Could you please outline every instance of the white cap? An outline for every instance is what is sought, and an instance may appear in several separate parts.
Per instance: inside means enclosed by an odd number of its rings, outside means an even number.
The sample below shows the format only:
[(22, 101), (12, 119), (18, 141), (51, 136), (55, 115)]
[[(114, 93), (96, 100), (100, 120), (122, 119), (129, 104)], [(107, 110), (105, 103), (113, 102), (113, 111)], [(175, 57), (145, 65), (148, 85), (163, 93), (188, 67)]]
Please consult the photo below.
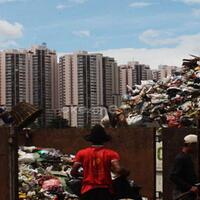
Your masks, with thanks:
[(186, 143), (197, 143), (198, 141), (197, 135), (191, 134), (190, 134), (184, 137), (185, 144)]

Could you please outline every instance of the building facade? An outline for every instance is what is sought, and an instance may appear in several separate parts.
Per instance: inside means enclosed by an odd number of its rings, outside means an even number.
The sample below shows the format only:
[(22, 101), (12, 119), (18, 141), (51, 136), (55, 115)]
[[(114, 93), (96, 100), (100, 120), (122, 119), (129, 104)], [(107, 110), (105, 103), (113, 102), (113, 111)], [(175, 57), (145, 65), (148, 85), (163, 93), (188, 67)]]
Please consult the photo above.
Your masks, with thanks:
[(129, 93), (128, 92), (127, 85), (131, 86), (129, 87), (133, 87), (136, 85), (140, 85), (142, 80), (152, 80), (153, 78), (152, 71), (148, 65), (141, 64), (138, 62), (130, 62), (126, 65), (121, 65), (120, 68), (120, 93), (121, 95)]
[(6, 50), (0, 53), (0, 105), (2, 105), (6, 106), (8, 110), (9, 110), (18, 103), (23, 101), (27, 101), (28, 99), (27, 86), (26, 84), (28, 80), (26, 76), (27, 71), (28, 59), (28, 55), (27, 51), (23, 50)]
[(175, 66), (161, 65), (159, 67), (160, 75), (160, 79), (161, 79), (173, 76), (178, 69), (179, 71), (179, 68)]
[(132, 76), (133, 74), (133, 84), (140, 85), (142, 80), (151, 80), (152, 78), (152, 73), (149, 66), (147, 65), (136, 63), (132, 63), (134, 64), (131, 64), (133, 71)]
[(32, 99), (34, 105), (43, 110), (42, 114), (41, 115), (38, 119), (38, 123), (40, 127), (47, 127), (53, 118), (57, 115), (58, 109), (58, 75), (57, 56), (55, 51), (47, 48), (46, 44), (41, 44), (43, 45), (33, 46), (30, 51), (32, 60), (32, 74), (30, 74), (30, 81), (32, 81), (33, 82), (29, 85), (32, 85), (32, 95), (31, 99)]
[(160, 71), (158, 70), (152, 70), (152, 78), (153, 80), (158, 81), (159, 80), (161, 76), (160, 75)]
[(77, 59), (72, 55), (65, 55), (59, 58), (59, 83), (58, 81), (59, 87), (59, 109), (62, 110), (63, 117), (68, 120), (68, 124), (72, 127), (76, 127), (77, 125), (77, 116), (78, 96), (77, 77)]
[(7, 50), (0, 52), (0, 105), (4, 105), (8, 109), (10, 109), (18, 103), (24, 101), (33, 104), (43, 111), (41, 115), (38, 119), (38, 125), (41, 127), (46, 127), (54, 117), (58, 109), (58, 72), (57, 59), (56, 52), (47, 48), (46, 44), (41, 44), (43, 45), (34, 46), (30, 49), (20, 50)]
[(104, 105), (108, 107), (111, 106), (119, 106), (120, 102), (120, 70), (114, 58), (107, 57), (103, 57), (103, 89)]
[(128, 91), (127, 86), (128, 84), (131, 88), (133, 85), (133, 80), (132, 76), (133, 77), (132, 73), (133, 73), (132, 67), (129, 65), (121, 65), (120, 67), (119, 65), (120, 75), (120, 95), (127, 94)]
[(119, 70), (115, 61), (113, 58), (105, 57), (101, 54), (97, 53), (92, 54), (85, 51), (80, 51), (69, 55), (65, 55), (60, 58), (59, 65), (59, 79), (60, 107), (63, 111), (63, 115), (69, 122), (69, 126), (80, 127), (90, 127), (100, 122), (105, 113), (105, 109), (104, 106), (108, 106), (119, 103)]

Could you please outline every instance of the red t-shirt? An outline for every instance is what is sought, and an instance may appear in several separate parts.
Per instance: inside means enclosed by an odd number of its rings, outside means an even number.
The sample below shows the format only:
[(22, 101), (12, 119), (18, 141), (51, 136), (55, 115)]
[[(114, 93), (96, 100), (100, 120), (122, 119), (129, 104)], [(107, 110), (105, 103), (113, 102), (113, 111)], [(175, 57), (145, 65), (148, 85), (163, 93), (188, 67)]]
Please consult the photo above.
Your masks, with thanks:
[(82, 165), (83, 169), (83, 180), (81, 192), (82, 194), (92, 189), (97, 188), (108, 188), (110, 189), (112, 184), (111, 175), (111, 165), (112, 161), (119, 160), (120, 158), (118, 153), (112, 150), (104, 148), (103, 146), (97, 147), (93, 146), (79, 151), (77, 154), (75, 158), (75, 162), (79, 162)]

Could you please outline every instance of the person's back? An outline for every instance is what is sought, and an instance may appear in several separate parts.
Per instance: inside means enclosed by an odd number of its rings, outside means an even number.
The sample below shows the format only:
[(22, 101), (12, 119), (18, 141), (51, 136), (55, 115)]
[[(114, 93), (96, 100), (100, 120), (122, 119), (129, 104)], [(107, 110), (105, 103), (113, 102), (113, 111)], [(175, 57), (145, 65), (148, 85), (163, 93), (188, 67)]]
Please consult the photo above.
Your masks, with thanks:
[(121, 169), (119, 162), (119, 157), (118, 153), (112, 150), (104, 148), (103, 144), (112, 138), (105, 132), (104, 128), (99, 125), (95, 125), (91, 131), (91, 134), (85, 136), (85, 140), (92, 142), (92, 146), (85, 149), (80, 150), (76, 155), (74, 160), (74, 164), (71, 173), (72, 176), (79, 176), (80, 174), (78, 170), (81, 166), (83, 169), (83, 179), (81, 191), (81, 200), (112, 200), (111, 190), (112, 186), (111, 173), (112, 170), (115, 173), (120, 173)]
[(111, 163), (115, 160), (119, 160), (119, 155), (115, 152), (109, 149), (107, 149), (102, 146), (92, 146), (85, 149), (79, 151), (76, 156), (75, 161), (81, 163), (83, 168), (83, 184), (82, 191), (83, 193), (93, 188), (99, 188), (97, 187), (104, 188), (109, 188), (112, 183), (111, 176), (110, 171), (111, 173)]

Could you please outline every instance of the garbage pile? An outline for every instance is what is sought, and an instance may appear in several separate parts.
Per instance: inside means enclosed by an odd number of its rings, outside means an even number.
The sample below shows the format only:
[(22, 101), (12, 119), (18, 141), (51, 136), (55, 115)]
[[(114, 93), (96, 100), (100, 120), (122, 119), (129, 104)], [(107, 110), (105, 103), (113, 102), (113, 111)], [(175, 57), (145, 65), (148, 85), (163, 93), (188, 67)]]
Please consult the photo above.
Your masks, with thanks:
[(146, 81), (142, 81), (141, 85), (135, 85), (133, 88), (127, 85), (128, 93), (122, 96), (122, 103), (120, 107), (115, 110), (114, 114), (108, 111), (107, 115), (101, 120), (101, 124), (105, 127), (109, 125), (113, 127), (133, 126), (156, 127), (174, 127), (178, 128), (183, 127), (197, 127), (197, 119), (199, 119), (200, 101), (200, 57), (193, 56), (193, 59), (183, 59), (183, 67), (172, 76), (158, 81), (157, 82), (152, 80)]
[(55, 149), (44, 149), (33, 147), (23, 147), (25, 146), (19, 148), (18, 153), (19, 157), (18, 161), (19, 167), (18, 182), (19, 180), (19, 199), (22, 200), (78, 200), (78, 198), (72, 191), (70, 187), (70, 181), (72, 181), (70, 174), (72, 163), (73, 155), (64, 155), (59, 151)]

